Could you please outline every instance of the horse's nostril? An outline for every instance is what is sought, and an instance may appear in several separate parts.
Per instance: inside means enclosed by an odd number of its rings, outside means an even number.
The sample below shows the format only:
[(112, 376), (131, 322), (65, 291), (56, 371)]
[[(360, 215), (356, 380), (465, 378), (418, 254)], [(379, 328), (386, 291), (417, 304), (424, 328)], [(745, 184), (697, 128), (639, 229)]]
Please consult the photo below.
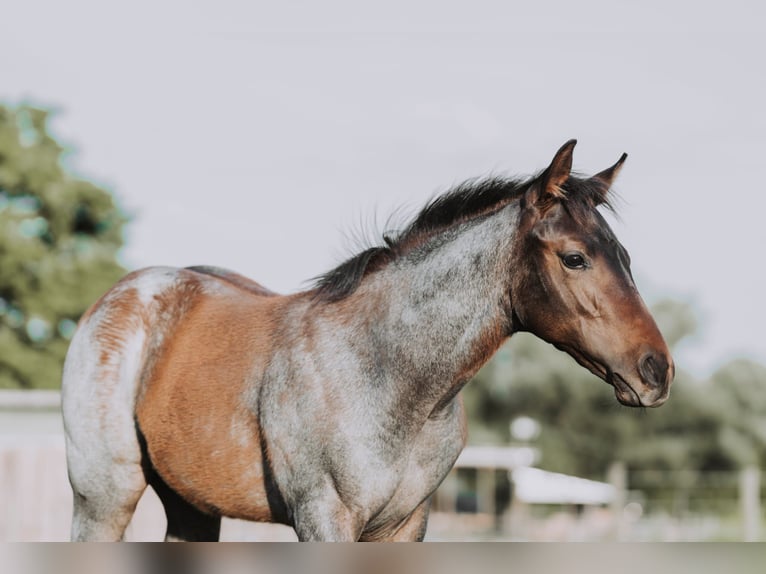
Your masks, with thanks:
[(667, 360), (664, 357), (653, 354), (648, 354), (641, 360), (639, 368), (642, 377), (647, 383), (656, 384), (666, 384), (668, 377), (669, 365)]

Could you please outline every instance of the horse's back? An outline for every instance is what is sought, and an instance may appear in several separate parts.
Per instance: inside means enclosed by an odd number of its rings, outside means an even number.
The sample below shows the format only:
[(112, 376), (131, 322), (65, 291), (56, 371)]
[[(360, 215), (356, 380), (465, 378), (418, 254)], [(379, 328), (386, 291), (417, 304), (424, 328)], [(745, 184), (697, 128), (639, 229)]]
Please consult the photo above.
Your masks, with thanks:
[[(168, 348), (179, 327), (201, 303), (215, 302), (208, 326), (215, 327), (231, 318), (233, 308), (258, 307), (258, 301), (265, 298), (278, 299), (277, 295), (259, 284), (231, 271), (212, 267), (199, 267), (184, 269), (168, 267), (150, 267), (126, 275), (85, 312), (81, 319), (67, 355), (63, 385), (65, 392), (74, 389), (83, 378), (83, 371), (87, 371), (108, 386), (116, 382), (114, 376), (119, 369), (127, 377), (126, 354), (132, 354), (136, 360), (154, 360)], [(138, 386), (139, 376), (148, 374), (147, 365), (142, 365), (141, 373), (134, 372), (130, 384)], [(223, 315), (216, 321), (215, 314), (222, 308), (230, 310), (229, 316)]]
[(240, 274), (227, 269), (213, 266), (191, 266), (184, 269), (217, 278), (225, 281), (255, 295), (268, 296), (276, 296), (277, 294), (251, 279)]

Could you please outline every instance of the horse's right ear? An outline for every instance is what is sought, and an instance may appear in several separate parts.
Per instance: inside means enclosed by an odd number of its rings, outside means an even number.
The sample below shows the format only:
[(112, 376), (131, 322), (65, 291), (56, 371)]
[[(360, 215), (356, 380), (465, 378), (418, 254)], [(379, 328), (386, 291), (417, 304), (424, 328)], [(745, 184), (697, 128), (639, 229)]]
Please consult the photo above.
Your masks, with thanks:
[(599, 181), (607, 190), (611, 187), (614, 181), (620, 172), (624, 163), (628, 156), (627, 153), (623, 153), (619, 160), (614, 165), (591, 177), (590, 179)]
[(528, 199), (529, 203), (541, 207), (548, 205), (553, 199), (562, 198), (566, 195), (562, 187), (569, 177), (571, 172), (573, 159), (573, 150), (577, 142), (577, 139), (571, 139), (564, 144), (557, 152), (548, 168), (539, 177), (538, 184), (534, 186)]

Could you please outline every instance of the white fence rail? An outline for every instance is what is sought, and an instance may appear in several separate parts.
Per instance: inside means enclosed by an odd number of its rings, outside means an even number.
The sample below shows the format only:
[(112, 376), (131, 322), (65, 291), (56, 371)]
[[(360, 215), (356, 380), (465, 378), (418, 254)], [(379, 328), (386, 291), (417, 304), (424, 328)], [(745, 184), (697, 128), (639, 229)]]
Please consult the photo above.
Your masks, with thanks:
[(44, 541), (65, 540), (67, 536), (67, 523), (71, 515), (71, 503), (72, 497), (67, 480), (59, 394), (55, 392), (35, 391), (2, 391), (0, 395), (0, 541)]
[[(69, 539), (72, 498), (67, 476), (59, 393), (47, 391), (0, 391), (0, 541), (64, 541)], [(613, 538), (615, 520), (619, 517), (624, 523), (639, 507), (636, 502), (596, 506), (583, 514), (564, 516), (569, 524), (567, 533), (550, 532), (564, 521), (558, 514), (542, 520), (530, 514), (531, 505), (524, 501), (518, 488), (509, 505), (496, 500), (497, 478), (512, 469), (527, 466), (535, 460), (536, 452), (532, 449), (469, 448), (461, 455), (456, 468), (440, 488), (435, 500), (427, 538), (439, 540), (459, 539), (582, 540)], [(631, 529), (617, 528), (618, 538), (626, 540), (694, 540), (715, 539), (762, 540), (763, 511), (761, 506), (762, 488), (759, 469), (748, 469), (736, 475), (728, 496), (733, 498), (736, 516), (727, 533), (709, 520), (720, 522), (715, 516), (698, 523), (646, 516), (640, 522), (628, 524)], [(162, 540), (165, 527), (165, 517), (158, 499), (149, 487), (140, 502), (126, 536), (128, 540), (145, 541)], [(292, 529), (282, 526), (223, 519), (221, 540), (246, 541), (296, 540)], [(475, 498), (474, 513), (457, 512), (462, 493), (458, 478), (461, 473), (473, 473), (471, 492)], [(698, 480), (697, 489), (686, 496), (691, 499), (709, 497), (711, 489), (702, 490)], [(598, 523), (597, 534), (577, 534), (577, 529), (583, 530), (589, 521)], [(641, 488), (642, 473), (632, 473), (632, 488)], [(624, 489), (624, 481), (609, 480), (620, 490)], [(713, 488), (713, 492), (718, 498), (722, 493)], [(683, 529), (684, 523), (695, 527)], [(492, 522), (492, 516), (503, 520)]]

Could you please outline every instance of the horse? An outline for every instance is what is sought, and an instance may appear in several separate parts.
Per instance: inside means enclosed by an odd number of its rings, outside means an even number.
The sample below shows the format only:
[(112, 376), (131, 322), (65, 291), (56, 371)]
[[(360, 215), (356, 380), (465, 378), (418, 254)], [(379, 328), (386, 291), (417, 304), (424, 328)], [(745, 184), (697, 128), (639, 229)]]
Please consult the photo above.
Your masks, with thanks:
[(431, 496), (453, 466), (466, 441), (467, 430), (460, 390), (513, 333), (528, 331), (567, 353), (613, 387), (618, 402), (631, 407), (657, 407), (667, 400), (675, 369), (669, 350), (636, 287), (626, 252), (599, 209), (613, 209), (611, 187), (627, 156), (590, 178), (572, 172), (573, 139), (558, 150), (547, 168), (528, 178), (491, 176), (469, 181), (433, 198), (408, 224), (321, 276), (306, 290), (282, 296), (235, 272), (208, 266), (184, 268), (152, 267), (127, 274), (84, 314), (72, 339), (63, 370), (62, 401), (69, 477), (74, 497), (71, 540), (121, 540), (138, 501), (148, 484), (158, 493), (167, 517), (166, 540), (218, 541), (222, 516), (291, 525), (300, 541), (421, 541), (425, 534)]

